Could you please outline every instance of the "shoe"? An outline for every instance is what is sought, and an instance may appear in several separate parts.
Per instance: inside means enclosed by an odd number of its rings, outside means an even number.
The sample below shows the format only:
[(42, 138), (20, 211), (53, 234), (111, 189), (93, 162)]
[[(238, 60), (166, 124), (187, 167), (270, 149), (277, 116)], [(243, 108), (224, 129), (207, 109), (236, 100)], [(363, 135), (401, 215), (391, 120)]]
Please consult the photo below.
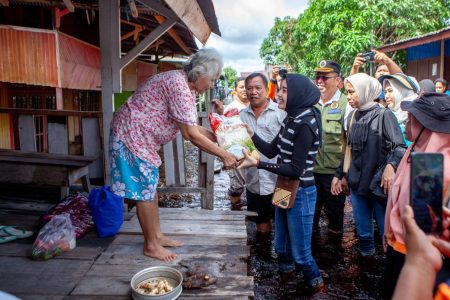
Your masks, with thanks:
[(328, 291), (327, 287), (325, 285), (322, 277), (317, 277), (319, 278), (314, 279), (310, 286), (311, 289), (314, 294), (319, 293), (324, 293)]
[(321, 283), (316, 285), (312, 287), (311, 287), (314, 294), (321, 293), (326, 293), (328, 292), (328, 288), (326, 286), (322, 281)]
[(33, 233), (32, 231), (28, 231), (16, 228), (15, 226), (0, 226), (0, 237), (10, 237), (12, 236), (18, 239), (25, 238), (27, 238), (33, 235)]

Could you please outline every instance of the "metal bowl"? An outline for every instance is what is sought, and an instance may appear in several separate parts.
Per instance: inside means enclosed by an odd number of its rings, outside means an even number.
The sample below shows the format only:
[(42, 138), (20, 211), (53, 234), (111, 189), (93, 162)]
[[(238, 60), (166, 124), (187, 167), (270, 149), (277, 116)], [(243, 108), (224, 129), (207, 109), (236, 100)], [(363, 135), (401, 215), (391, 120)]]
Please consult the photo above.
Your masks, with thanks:
[[(131, 282), (132, 295), (133, 299), (138, 300), (170, 300), (177, 299), (180, 295), (182, 291), (182, 285), (183, 277), (181, 273), (177, 270), (173, 268), (164, 266), (156, 266), (141, 270), (132, 277)], [(160, 280), (167, 280), (170, 285), (173, 286), (173, 290), (167, 293), (160, 295), (145, 295), (137, 292), (136, 287), (142, 282), (149, 279)]]

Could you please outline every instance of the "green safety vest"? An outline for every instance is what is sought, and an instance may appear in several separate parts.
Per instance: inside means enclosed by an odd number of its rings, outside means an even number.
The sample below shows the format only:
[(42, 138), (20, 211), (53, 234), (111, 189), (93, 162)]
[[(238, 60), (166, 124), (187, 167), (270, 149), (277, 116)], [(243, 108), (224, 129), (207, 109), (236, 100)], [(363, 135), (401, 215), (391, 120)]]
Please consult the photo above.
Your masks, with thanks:
[(334, 174), (340, 163), (345, 151), (345, 134), (343, 125), (347, 102), (346, 96), (342, 93), (338, 101), (327, 103), (323, 108), (320, 104), (316, 104), (316, 107), (321, 111), (322, 129), (322, 143), (319, 149), (318, 155), (316, 157), (314, 168), (314, 173), (325, 174)]

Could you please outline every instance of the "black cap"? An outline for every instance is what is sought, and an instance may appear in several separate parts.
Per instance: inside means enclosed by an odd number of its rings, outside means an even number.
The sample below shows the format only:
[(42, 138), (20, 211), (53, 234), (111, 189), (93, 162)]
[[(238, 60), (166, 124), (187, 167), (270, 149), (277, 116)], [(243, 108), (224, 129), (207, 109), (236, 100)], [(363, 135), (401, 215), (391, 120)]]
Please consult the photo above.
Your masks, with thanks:
[(315, 69), (315, 72), (319, 72), (326, 73), (334, 72), (338, 74), (340, 77), (341, 73), (341, 66), (337, 63), (335, 61), (329, 60), (322, 60), (319, 65), (319, 67)]
[(401, 109), (409, 112), (426, 128), (432, 131), (437, 132), (450, 134), (450, 96), (443, 93), (439, 93), (433, 92), (429, 93), (425, 92), (424, 94), (414, 101), (405, 101), (401, 102)]

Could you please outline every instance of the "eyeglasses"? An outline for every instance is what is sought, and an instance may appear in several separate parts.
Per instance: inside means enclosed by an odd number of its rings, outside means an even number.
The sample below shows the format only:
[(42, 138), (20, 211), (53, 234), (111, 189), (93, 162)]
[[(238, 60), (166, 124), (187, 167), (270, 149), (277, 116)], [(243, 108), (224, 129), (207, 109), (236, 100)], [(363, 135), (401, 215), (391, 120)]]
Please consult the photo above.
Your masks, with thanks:
[(322, 79), (322, 81), (326, 81), (331, 78), (336, 78), (339, 76), (331, 76), (317, 75), (316, 77), (316, 81), (319, 81), (317, 80)]

